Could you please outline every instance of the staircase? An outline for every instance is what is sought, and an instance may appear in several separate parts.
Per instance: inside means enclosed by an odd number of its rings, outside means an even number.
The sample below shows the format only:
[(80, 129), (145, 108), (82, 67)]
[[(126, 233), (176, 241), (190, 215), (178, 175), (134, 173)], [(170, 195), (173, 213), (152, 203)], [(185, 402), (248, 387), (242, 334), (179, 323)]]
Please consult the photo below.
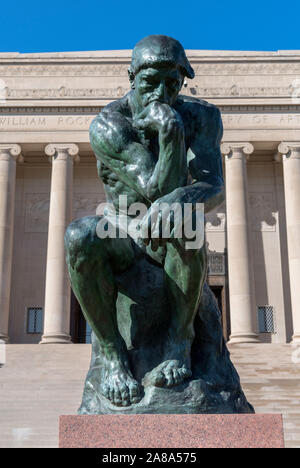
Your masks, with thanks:
[(283, 413), (285, 444), (287, 448), (300, 447), (300, 346), (296, 347), (289, 344), (244, 344), (230, 346), (231, 357), (239, 373), (244, 391), (248, 399), (254, 406), (256, 413)]
[[(60, 414), (75, 414), (81, 400), (84, 381), (89, 365), (91, 346), (83, 344), (55, 345), (18, 345), (12, 344), (6, 346), (6, 363), (0, 370), (0, 448), (29, 447), (58, 447), (58, 419)], [(240, 375), (243, 388), (249, 401), (253, 404), (257, 413), (282, 413), (284, 417), (284, 426), (286, 447), (300, 447), (300, 346), (292, 361), (292, 353), (298, 349), (288, 345), (258, 344), (230, 346), (232, 359)]]

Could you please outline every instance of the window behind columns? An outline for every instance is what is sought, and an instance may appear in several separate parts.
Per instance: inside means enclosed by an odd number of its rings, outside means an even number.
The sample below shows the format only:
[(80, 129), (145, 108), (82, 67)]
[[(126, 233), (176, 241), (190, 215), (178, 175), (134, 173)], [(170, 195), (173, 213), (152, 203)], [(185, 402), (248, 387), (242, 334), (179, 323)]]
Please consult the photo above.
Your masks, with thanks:
[(26, 330), (27, 334), (41, 334), (43, 331), (43, 308), (39, 307), (28, 307), (27, 310), (27, 325)]
[(273, 306), (268, 305), (264, 305), (262, 306), (258, 306), (257, 309), (258, 313), (258, 317), (259, 333), (276, 333), (276, 329), (274, 311)]

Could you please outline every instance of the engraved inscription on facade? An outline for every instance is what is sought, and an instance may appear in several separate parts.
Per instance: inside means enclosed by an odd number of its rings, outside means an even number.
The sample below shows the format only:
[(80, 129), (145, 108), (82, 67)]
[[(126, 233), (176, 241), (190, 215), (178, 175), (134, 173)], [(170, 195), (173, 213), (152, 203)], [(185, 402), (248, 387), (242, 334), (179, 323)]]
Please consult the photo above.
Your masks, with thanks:
[[(0, 129), (3, 131), (18, 128), (25, 130), (30, 128), (32, 130), (46, 129), (51, 131), (65, 127), (74, 130), (88, 130), (90, 123), (96, 115), (99, 110), (95, 108), (93, 113), (77, 115), (75, 114), (55, 115), (55, 113), (50, 113), (50, 115), (12, 115), (1, 112), (0, 117)], [(262, 113), (238, 113), (229, 113), (225, 110), (222, 114), (223, 123), (225, 130), (234, 129), (255, 129), (259, 130), (266, 129), (291, 129), (300, 130), (300, 113), (289, 113), (285, 114), (275, 113), (266, 114)], [(64, 114), (61, 112), (56, 112), (59, 114)]]
[(9, 126), (13, 127), (17, 126), (22, 127), (35, 127), (46, 126), (46, 118), (44, 117), (26, 116), (13, 116), (11, 117), (5, 116), (1, 117), (0, 118), (0, 128), (3, 127)]

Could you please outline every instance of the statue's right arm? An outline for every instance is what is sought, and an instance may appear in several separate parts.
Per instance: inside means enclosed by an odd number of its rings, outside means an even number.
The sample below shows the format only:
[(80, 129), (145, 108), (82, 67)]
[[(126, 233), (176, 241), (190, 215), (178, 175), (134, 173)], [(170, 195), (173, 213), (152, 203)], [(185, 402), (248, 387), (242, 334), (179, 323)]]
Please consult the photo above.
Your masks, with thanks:
[(90, 128), (90, 140), (92, 148), (98, 160), (106, 166), (125, 184), (142, 196), (145, 200), (150, 201), (150, 196), (149, 191), (153, 191), (153, 187), (150, 187), (151, 177), (155, 167), (155, 162), (153, 156), (146, 146), (141, 144), (138, 140), (137, 135), (129, 121), (119, 112), (110, 110), (105, 112), (105, 108), (92, 122)]

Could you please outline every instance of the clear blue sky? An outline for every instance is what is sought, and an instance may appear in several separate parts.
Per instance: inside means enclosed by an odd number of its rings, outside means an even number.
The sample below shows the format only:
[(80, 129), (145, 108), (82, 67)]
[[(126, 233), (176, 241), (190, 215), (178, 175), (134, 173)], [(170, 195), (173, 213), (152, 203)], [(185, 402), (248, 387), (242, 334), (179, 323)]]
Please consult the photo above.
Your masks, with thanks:
[(172, 36), (181, 41), (184, 47), (188, 49), (257, 50), (300, 49), (300, 0), (273, 1), (267, 0), (209, 0), (127, 0), (45, 0), (3, 0), (1, 5), (0, 52), (38, 52), (131, 49), (138, 40), (149, 34), (164, 34)]

